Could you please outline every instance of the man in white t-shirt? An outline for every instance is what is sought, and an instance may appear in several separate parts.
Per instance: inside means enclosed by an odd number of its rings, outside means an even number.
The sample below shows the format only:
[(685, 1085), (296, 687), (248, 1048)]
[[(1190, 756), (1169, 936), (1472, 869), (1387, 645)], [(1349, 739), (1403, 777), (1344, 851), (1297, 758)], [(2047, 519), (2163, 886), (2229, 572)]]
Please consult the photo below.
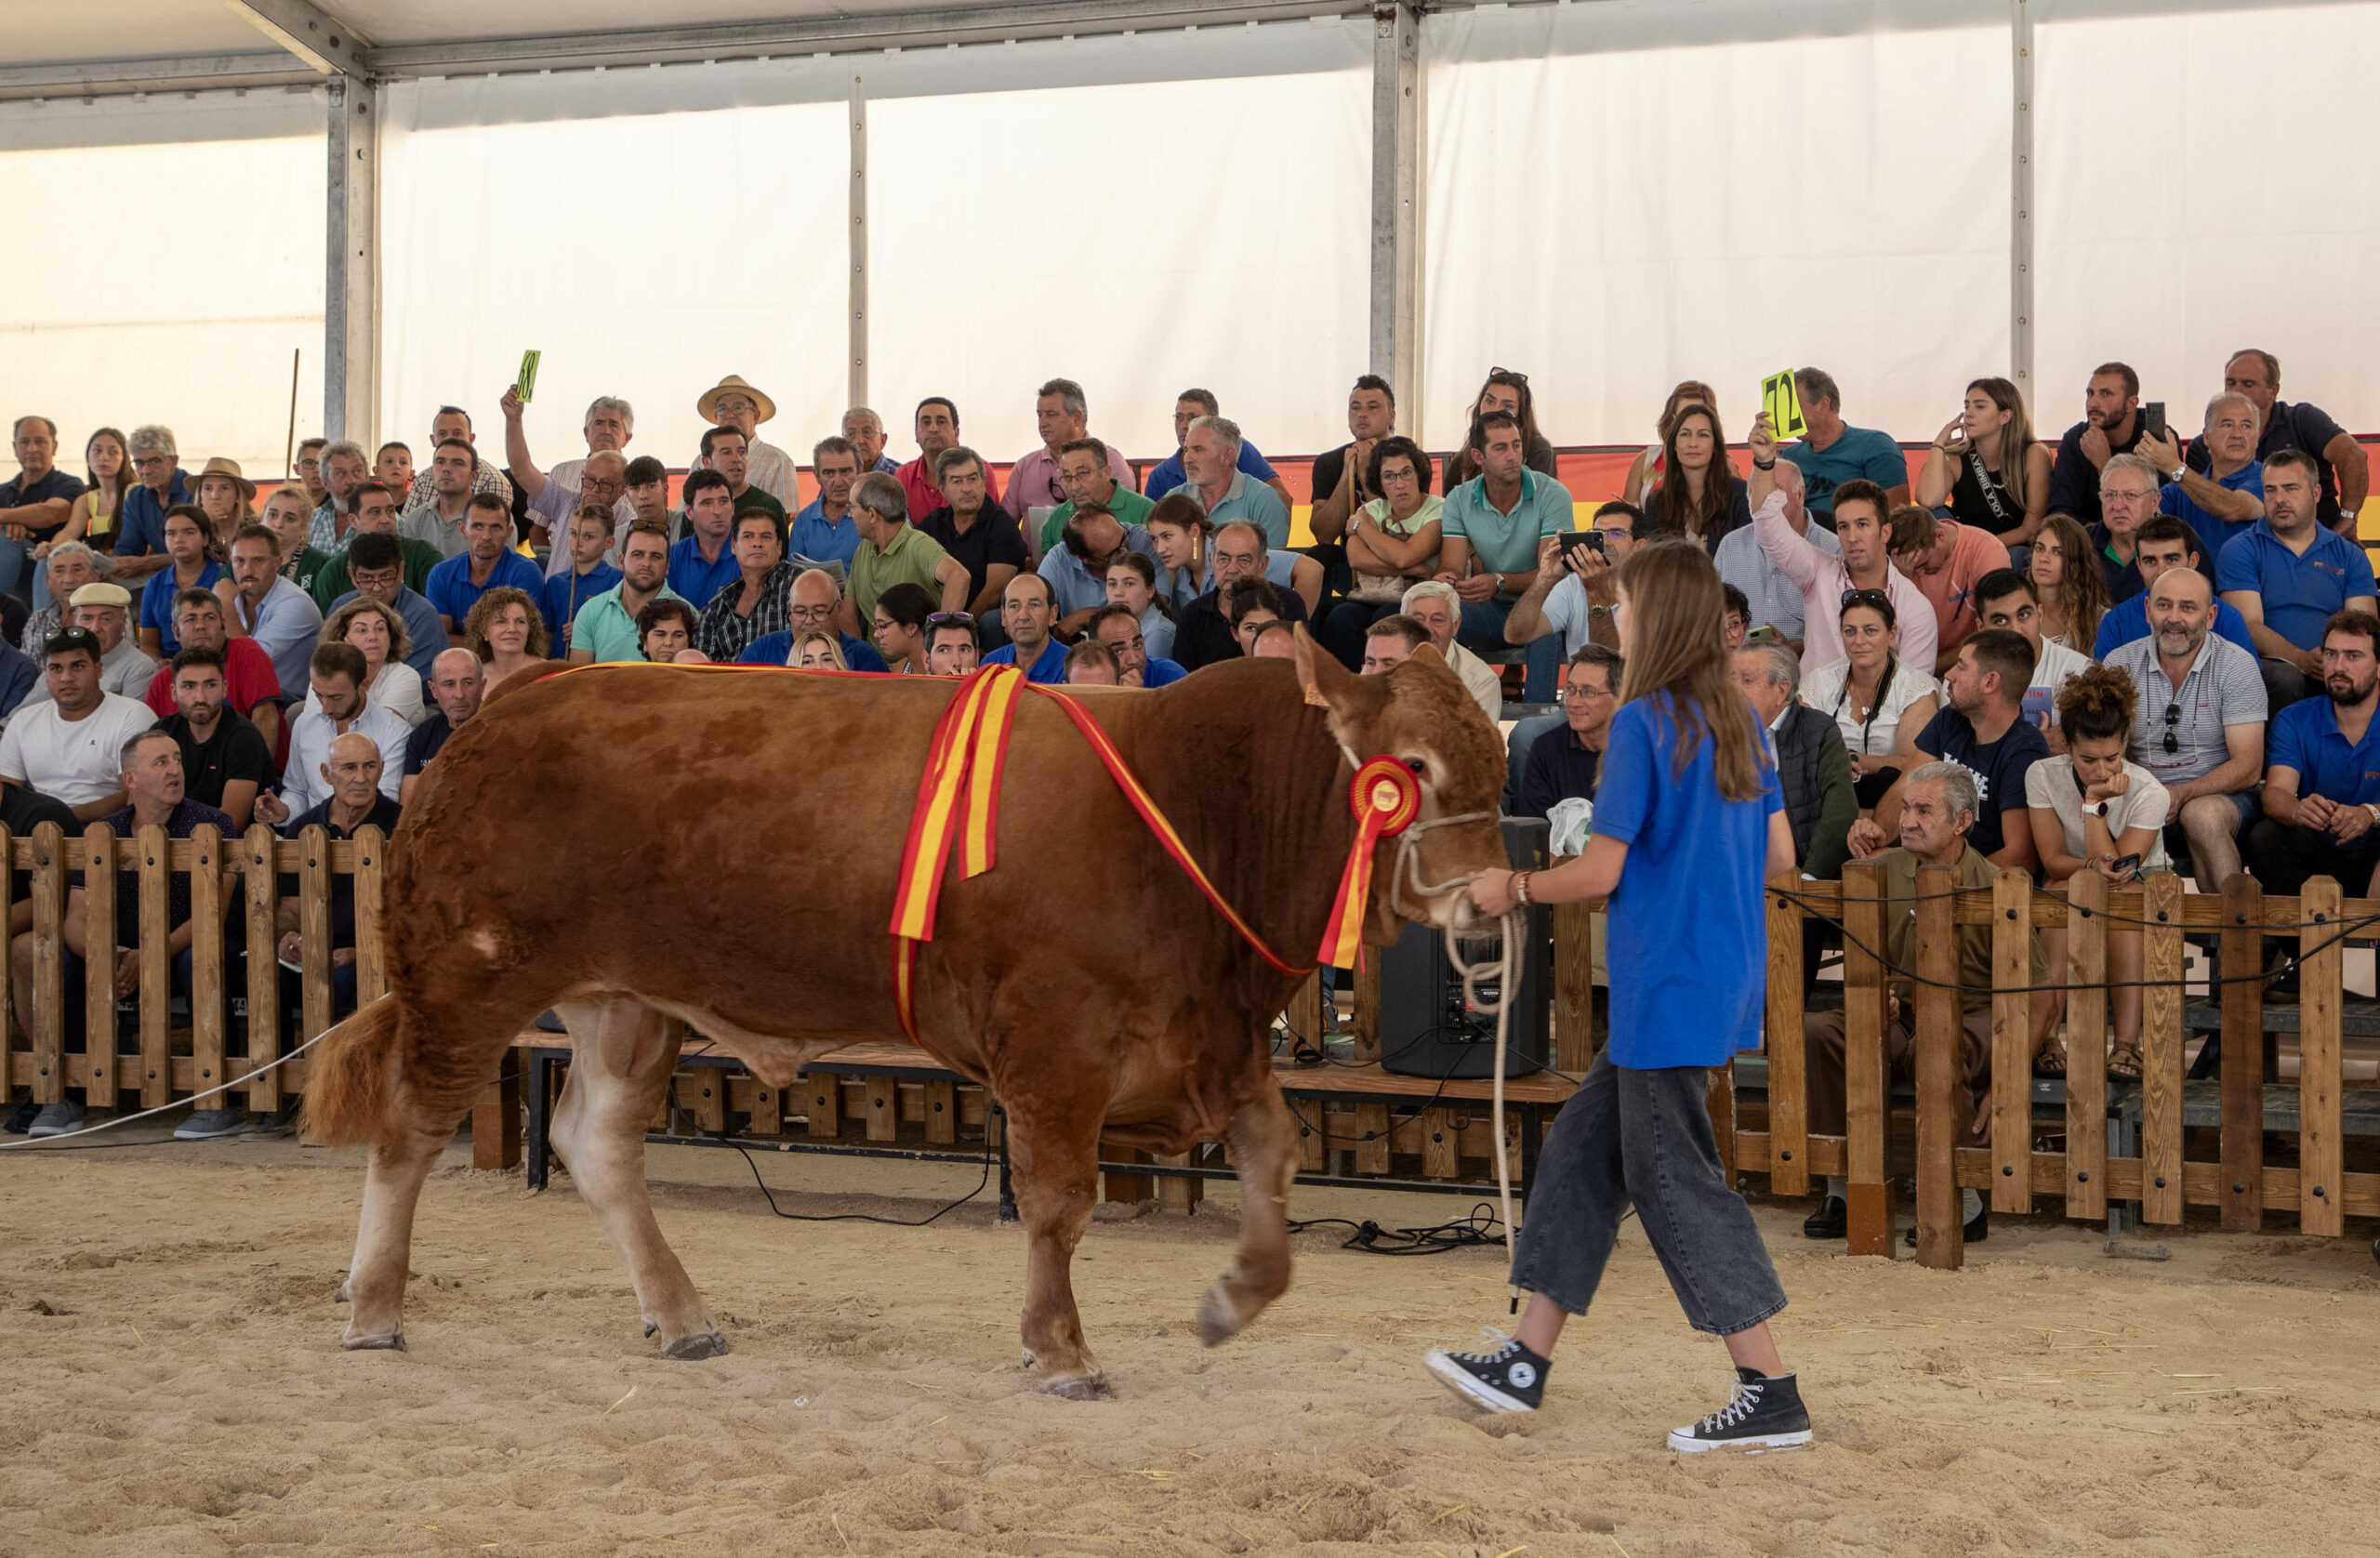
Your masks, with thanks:
[(48, 701), (18, 709), (0, 736), (0, 781), (32, 789), (71, 808), (78, 821), (87, 824), (124, 807), (122, 745), (157, 723), (155, 715), (136, 699), (104, 692), (100, 684), (102, 651), (98, 636), (86, 627), (63, 628), (45, 641), (42, 659)]
[(377, 787), (392, 801), (400, 798), (407, 742), (412, 733), (403, 719), (366, 701), (364, 691), (365, 667), (361, 651), (343, 641), (317, 647), (310, 664), (311, 699), (293, 721), (280, 795), (259, 794), (253, 815), (276, 827), (330, 798), (331, 787), (323, 772), (332, 740), (351, 731), (370, 737), (381, 750), (383, 761)]
[(1977, 614), (1979, 629), (2004, 628), (2016, 632), (2031, 643), (2036, 658), (2024, 703), (2024, 716), (2043, 731), (2054, 755), (2066, 752), (2066, 742), (2056, 722), (2055, 703), (2057, 693), (2069, 679), (2095, 664), (2087, 656), (2064, 645), (2044, 640), (2040, 628), (2037, 588), (2026, 574), (2013, 569), (1998, 569), (1986, 574), (1974, 586), (1971, 603)]

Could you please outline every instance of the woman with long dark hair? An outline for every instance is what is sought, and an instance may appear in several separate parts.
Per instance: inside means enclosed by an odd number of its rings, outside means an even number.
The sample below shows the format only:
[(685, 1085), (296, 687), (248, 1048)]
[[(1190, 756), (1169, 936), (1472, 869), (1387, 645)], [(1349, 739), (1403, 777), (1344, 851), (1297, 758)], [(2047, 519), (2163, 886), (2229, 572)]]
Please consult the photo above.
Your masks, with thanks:
[(1673, 1450), (1779, 1447), (1809, 1442), (1809, 1419), (1765, 1324), (1787, 1302), (1755, 1223), (1724, 1172), (1707, 1106), (1710, 1069), (1759, 1044), (1765, 990), (1765, 878), (1792, 868), (1796, 858), (1765, 734), (1737, 681), (1719, 633), (1725, 601), (1715, 568), (1699, 547), (1656, 541), (1633, 552), (1617, 575), (1627, 641), (1621, 707), (1612, 716), (1585, 852), (1552, 870), (1479, 872), (1469, 887), (1474, 904), (1492, 916), (1519, 905), (1607, 898), (1611, 1038), (1561, 1113), (1545, 1144), (1511, 1275), (1533, 1295), (1515, 1334), (1491, 1353), (1429, 1353), (1426, 1367), (1465, 1400), (1497, 1412), (1535, 1411), (1554, 1348), (1568, 1316), (1587, 1312), (1631, 1204), (1694, 1328), (1723, 1337), (1738, 1374), (1730, 1405), (1668, 1436)]
[(2045, 642), (2056, 642), (2087, 655), (2095, 653), (2100, 623), (2109, 606), (2105, 577), (2096, 560), (2096, 550), (2081, 523), (2067, 515), (2050, 515), (2034, 535), (2027, 572), (2039, 595), (2039, 625)]
[(2030, 543), (2046, 517), (2052, 458), (2049, 447), (2034, 439), (2021, 392), (2005, 378), (1983, 377), (1968, 385), (1961, 414), (1944, 426), (1933, 442), (1914, 489), (1916, 501), (1931, 508), (1949, 505), (1956, 521), (1996, 535), (2011, 548)]
[(1665, 451), (1678, 415), (1688, 405), (1716, 406), (1718, 399), (1715, 390), (1701, 380), (1680, 381), (1670, 392), (1657, 424), (1657, 441), (1633, 457), (1623, 480), (1620, 495), (1621, 500), (1641, 508), (1645, 494), (1663, 479), (1665, 463)]
[(1747, 484), (1728, 460), (1724, 432), (1714, 409), (1698, 403), (1680, 409), (1665, 438), (1660, 483), (1648, 489), (1642, 508), (1664, 535), (1685, 535), (1700, 542), (1708, 553), (1714, 553), (1723, 535), (1752, 523)]

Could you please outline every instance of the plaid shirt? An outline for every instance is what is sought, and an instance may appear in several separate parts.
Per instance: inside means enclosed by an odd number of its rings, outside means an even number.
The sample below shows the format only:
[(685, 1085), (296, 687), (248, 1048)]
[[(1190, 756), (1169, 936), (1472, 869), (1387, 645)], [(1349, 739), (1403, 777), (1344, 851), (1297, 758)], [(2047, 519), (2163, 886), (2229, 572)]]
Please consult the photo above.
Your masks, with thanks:
[(741, 578), (722, 588), (700, 614), (694, 645), (714, 662), (733, 662), (752, 640), (772, 633), (790, 631), (789, 589), (800, 570), (790, 561), (779, 562), (760, 583), (759, 600), (748, 615), (739, 614), (735, 607), (742, 595)]
[[(513, 502), (514, 489), (509, 478), (500, 469), (482, 456), (477, 461), (471, 490), (475, 493), (491, 493), (501, 498), (509, 508)], [(400, 512), (401, 517), (434, 505), (437, 495), (427, 478), (415, 482)], [(329, 550), (321, 540), (310, 537), (310, 543), (320, 548)]]

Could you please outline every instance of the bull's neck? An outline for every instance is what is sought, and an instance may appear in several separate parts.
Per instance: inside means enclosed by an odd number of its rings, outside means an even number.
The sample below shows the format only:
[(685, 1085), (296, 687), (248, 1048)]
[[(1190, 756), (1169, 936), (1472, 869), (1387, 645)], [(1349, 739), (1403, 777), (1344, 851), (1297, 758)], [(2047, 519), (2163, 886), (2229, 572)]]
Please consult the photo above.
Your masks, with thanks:
[(1231, 696), (1158, 700), (1118, 738), (1118, 747), (1220, 893), (1282, 959), (1299, 968), (1312, 964), (1355, 828), (1347, 804), (1345, 762), (1321, 709), (1304, 705), (1293, 679), (1235, 678)]

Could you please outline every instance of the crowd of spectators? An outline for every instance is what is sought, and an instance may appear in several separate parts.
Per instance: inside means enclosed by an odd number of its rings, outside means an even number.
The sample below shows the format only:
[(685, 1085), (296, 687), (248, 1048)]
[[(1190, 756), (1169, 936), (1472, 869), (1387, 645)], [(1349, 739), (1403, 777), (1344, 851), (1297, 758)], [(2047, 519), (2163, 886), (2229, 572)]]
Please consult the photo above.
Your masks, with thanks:
[[(587, 408), (583, 454), (541, 469), (515, 391), (501, 396), (501, 464), (481, 450), (467, 409), (437, 407), (423, 444), (307, 441), (290, 480), (265, 491), (221, 456), (185, 466), (168, 428), (97, 429), (72, 474), (46, 417), (14, 422), (18, 476), (0, 487), (0, 772), (9, 825), (386, 826), (452, 734), (504, 680), (543, 661), (721, 663), (947, 677), (1010, 663), (1038, 683), (1158, 688), (1225, 659), (1293, 655), (1299, 625), (1352, 669), (1381, 674), (1431, 646), (1493, 720), (1510, 695), (1559, 709), (1512, 727), (1506, 808), (1537, 816), (1593, 795), (1606, 731), (1625, 691), (1625, 611), (1615, 572), (1634, 548), (1682, 536), (1707, 549), (1726, 587), (1724, 634), (1746, 695), (1770, 732), (1802, 870), (1821, 880), (1867, 857), (1906, 898), (1919, 864), (2026, 870), (2054, 891), (2087, 869), (2118, 883), (2170, 865), (2210, 891), (2243, 868), (2283, 893), (2323, 873), (2359, 893), (2380, 884), (2380, 758), (2372, 726), (2380, 663), (2373, 569), (2354, 532), (2369, 482), (2364, 450), (2317, 407), (2281, 401), (2279, 361), (2251, 350), (2233, 356), (2187, 440), (2118, 362), (2088, 376), (2080, 421), (2044, 440), (2011, 381), (1983, 376), (1915, 462), (1888, 433), (1848, 423), (1839, 384), (1818, 368), (1793, 375), (1806, 433), (1780, 443), (1764, 415), (1733, 453), (1710, 385), (1679, 383), (1611, 500), (1580, 505), (1564, 485), (1526, 373), (1491, 369), (1453, 453), (1435, 456), (1398, 430), (1395, 387), (1367, 374), (1348, 392), (1345, 442), (1314, 458), (1308, 541), (1292, 535), (1292, 491), (1210, 390), (1184, 390), (1173, 408), (1177, 450), (1144, 473), (1097, 434), (1083, 386), (1052, 377), (1033, 395), (1039, 444), (1001, 469), (963, 442), (958, 405), (935, 395), (915, 407), (913, 458), (896, 459), (879, 413), (857, 406), (809, 444), (811, 484), (762, 430), (778, 414), (766, 391), (732, 375), (695, 398), (707, 428), (676, 482), (662, 458), (637, 454), (631, 404), (608, 394)], [(2137, 992), (2111, 1001), (2110, 1069), (2135, 1066)], [(2039, 1002), (2040, 1067), (2098, 1063), (2056, 1044), (2056, 1002)], [(1813, 1127), (1839, 1107), (1840, 1066), (1813, 1062)], [(2113, 967), (2136, 967), (2137, 944), (2115, 937)], [(69, 1129), (72, 1104), (32, 1123)]]

